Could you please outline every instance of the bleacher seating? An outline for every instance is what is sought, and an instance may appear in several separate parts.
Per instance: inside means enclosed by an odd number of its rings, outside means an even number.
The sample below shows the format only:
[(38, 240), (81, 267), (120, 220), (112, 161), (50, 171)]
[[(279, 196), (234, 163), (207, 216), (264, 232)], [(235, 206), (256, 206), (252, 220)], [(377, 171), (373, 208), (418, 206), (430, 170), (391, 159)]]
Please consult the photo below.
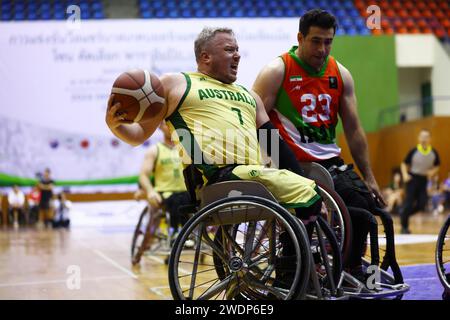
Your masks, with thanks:
[[(135, 4), (140, 17), (144, 19), (186, 18), (238, 18), (245, 17), (249, 18), (262, 17), (300, 17), (306, 10), (319, 7), (330, 11), (336, 16), (339, 22), (338, 35), (373, 35), (403, 33), (433, 33), (441, 39), (450, 39), (450, 0), (394, 0), (390, 1), (380, 0), (136, 0)], [(0, 21), (19, 20), (62, 20), (67, 18), (67, 6), (74, 4), (80, 6), (82, 19), (105, 19), (104, 0), (37, 0), (33, 1), (17, 0), (0, 0)], [(381, 28), (371, 30), (366, 27), (366, 18), (373, 13), (367, 11), (368, 6), (373, 4), (380, 7), (382, 15)]]
[[(227, 1), (217, 0), (168, 0), (164, 2), (160, 0), (138, 0), (138, 4), (142, 18), (146, 19), (159, 18), (190, 18), (245, 17), (249, 18), (260, 17), (298, 17), (303, 14), (306, 10), (318, 7), (325, 8), (337, 16), (339, 21), (345, 20), (345, 23), (341, 23), (338, 34), (362, 35), (366, 35), (370, 34), (361, 15), (351, 0), (231, 0)], [(178, 10), (187, 7), (191, 10)]]
[(375, 0), (354, 0), (355, 6), (363, 17), (368, 17), (371, 13), (367, 13), (366, 9), (369, 4), (375, 4), (379, 6), (382, 11), (382, 19), (381, 29), (375, 29), (371, 32), (376, 35), (383, 34), (391, 34), (395, 33), (404, 34), (410, 33), (414, 34), (421, 33), (434, 33), (439, 39), (446, 39), (450, 38), (450, 1), (446, 0), (395, 0), (391, 1)]
[(67, 13), (67, 8), (71, 5), (78, 5), (80, 9), (80, 13), (81, 19), (104, 19), (105, 17), (103, 7), (103, 2), (100, 0), (38, 0), (34, 1), (14, 0), (1, 0), (0, 13), (0, 21), (6, 21), (15, 20), (19, 21), (26, 20), (63, 20), (68, 18), (73, 13), (71, 12)]

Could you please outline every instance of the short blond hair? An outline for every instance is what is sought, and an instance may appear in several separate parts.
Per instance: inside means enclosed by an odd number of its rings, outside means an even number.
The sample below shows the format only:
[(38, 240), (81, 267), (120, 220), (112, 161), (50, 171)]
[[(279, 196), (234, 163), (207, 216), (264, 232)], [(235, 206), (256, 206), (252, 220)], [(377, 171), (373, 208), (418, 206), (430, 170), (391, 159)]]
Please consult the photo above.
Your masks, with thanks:
[(200, 59), (201, 52), (204, 51), (208, 43), (214, 38), (217, 33), (227, 33), (234, 36), (234, 33), (232, 29), (223, 27), (214, 27), (216, 28), (209, 27), (205, 27), (199, 34), (196, 39), (194, 43), (194, 50), (197, 63)]

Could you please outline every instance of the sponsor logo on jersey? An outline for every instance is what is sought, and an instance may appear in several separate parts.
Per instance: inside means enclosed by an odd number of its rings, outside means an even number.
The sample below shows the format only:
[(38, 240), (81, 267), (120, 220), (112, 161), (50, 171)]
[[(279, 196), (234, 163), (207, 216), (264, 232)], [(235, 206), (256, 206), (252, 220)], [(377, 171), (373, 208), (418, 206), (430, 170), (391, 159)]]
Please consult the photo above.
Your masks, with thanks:
[(291, 90), (291, 92), (301, 90), (301, 86), (299, 85), (294, 86)]

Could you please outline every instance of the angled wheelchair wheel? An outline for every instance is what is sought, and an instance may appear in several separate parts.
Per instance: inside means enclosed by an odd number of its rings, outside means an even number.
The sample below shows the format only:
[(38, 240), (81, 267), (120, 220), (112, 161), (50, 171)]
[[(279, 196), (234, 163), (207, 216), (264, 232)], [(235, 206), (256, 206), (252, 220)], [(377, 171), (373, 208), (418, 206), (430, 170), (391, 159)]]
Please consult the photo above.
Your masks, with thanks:
[(444, 300), (450, 300), (450, 216), (449, 216), (440, 230), (437, 242), (435, 256), (435, 261), (438, 275), (441, 282), (444, 288), (444, 292), (442, 296)]
[(378, 226), (374, 235), (372, 231), (369, 232), (370, 244), (366, 249), (363, 261), (366, 266), (373, 264), (379, 265), (382, 275), (382, 281), (384, 279), (391, 284), (395, 285), (404, 283), (403, 276), (396, 259), (394, 227), (393, 220), (390, 214), (382, 209), (378, 208), (374, 213), (377, 217)]
[(309, 296), (315, 298), (329, 298), (339, 296), (338, 288), (343, 266), (341, 250), (336, 238), (335, 231), (323, 217), (319, 216), (315, 223), (314, 230), (311, 237), (310, 244), (311, 251), (314, 262), (314, 266), (318, 281), (318, 285), (314, 290), (321, 290), (320, 294), (313, 291), (309, 293)]
[[(370, 242), (366, 246), (362, 260), (362, 272), (365, 276), (364, 280), (358, 279), (356, 282), (354, 277), (352, 281), (354, 285), (350, 292), (351, 296), (357, 298), (380, 299), (402, 299), (403, 295), (410, 289), (409, 285), (404, 282), (402, 273), (396, 259), (393, 220), (389, 213), (378, 207), (373, 213), (378, 219), (373, 218), (373, 222), (371, 222), (369, 234)], [(362, 210), (364, 209), (349, 207), (349, 210)], [(347, 279), (352, 278), (351, 276), (347, 275)]]
[(320, 182), (316, 182), (324, 205), (321, 213), (335, 235), (342, 254), (342, 261), (345, 266), (350, 253), (352, 241), (352, 228), (351, 219), (347, 207), (337, 192), (331, 189)]
[(157, 238), (156, 233), (158, 229), (160, 222), (161, 217), (161, 213), (157, 212), (152, 212), (147, 205), (143, 210), (141, 214), (135, 229), (132, 240), (131, 249), (131, 261), (133, 265), (139, 264), (141, 258), (145, 251), (149, 250), (151, 246), (153, 241)]
[[(272, 299), (287, 300), (301, 297), (305, 292), (310, 270), (309, 246), (304, 226), (291, 214), (277, 203), (258, 197), (248, 196), (221, 199), (212, 203), (201, 210), (185, 225), (174, 243), (169, 262), (169, 282), (172, 295), (175, 299), (200, 300), (244, 299), (251, 300), (263, 300)], [(291, 243), (290, 252), (285, 252), (280, 238)], [(188, 239), (194, 240), (195, 248), (187, 248), (185, 244)], [(200, 260), (202, 254), (206, 259)]]

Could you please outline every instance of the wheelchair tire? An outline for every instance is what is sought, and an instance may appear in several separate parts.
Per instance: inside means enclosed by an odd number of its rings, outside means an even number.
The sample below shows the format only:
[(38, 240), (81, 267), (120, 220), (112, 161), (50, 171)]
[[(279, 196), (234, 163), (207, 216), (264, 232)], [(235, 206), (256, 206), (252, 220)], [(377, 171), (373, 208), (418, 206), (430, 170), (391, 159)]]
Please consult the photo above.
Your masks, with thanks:
[(331, 215), (328, 213), (327, 220), (329, 225), (333, 231), (342, 253), (342, 262), (345, 266), (348, 261), (350, 255), (352, 242), (352, 225), (350, 216), (347, 207), (342, 199), (337, 192), (324, 185), (319, 182), (316, 182), (322, 198), (326, 205), (328, 210), (333, 210)]
[[(343, 267), (341, 250), (340, 248), (334, 231), (329, 224), (323, 217), (319, 216), (317, 222), (327, 241), (325, 244), (325, 248), (327, 252), (328, 258), (332, 263), (330, 267), (331, 267), (331, 275), (327, 272), (323, 273), (325, 268), (324, 259), (322, 252), (320, 252), (320, 255), (316, 255), (317, 259), (314, 259), (317, 267), (319, 267), (322, 271), (321, 273), (317, 272), (321, 278), (322, 289), (328, 289), (328, 292), (332, 292), (332, 289), (336, 290), (342, 273)], [(317, 238), (316, 240), (313, 233), (313, 237), (311, 241), (311, 246), (314, 252), (321, 251), (320, 246)], [(317, 225), (315, 233), (317, 237)], [(333, 282), (330, 281), (330, 277), (332, 277)], [(313, 248), (314, 245), (317, 248)], [(333, 286), (330, 284), (333, 283)]]
[[(306, 234), (306, 230), (300, 221), (278, 204), (263, 198), (252, 196), (241, 196), (219, 200), (203, 208), (186, 223), (175, 242), (169, 260), (169, 284), (173, 298), (177, 300), (216, 299), (276, 299), (285, 300), (296, 299), (305, 293), (310, 271), (310, 264), (309, 245)], [(257, 232), (262, 232), (258, 229), (258, 219), (237, 221), (226, 224), (219, 223), (219, 231), (237, 224), (234, 235), (226, 234), (227, 243), (218, 246), (217, 230), (212, 231), (212, 237), (208, 233), (208, 225), (214, 217), (220, 217), (225, 211), (228, 217), (233, 217), (234, 213), (244, 211), (254, 211), (255, 207), (260, 214), (266, 213), (266, 220), (273, 224), (280, 223), (287, 233), (294, 241), (296, 263), (294, 277), (285, 289), (275, 285), (277, 280), (270, 276), (274, 271), (273, 259), (281, 250), (277, 250), (276, 231), (270, 233), (271, 239), (268, 243), (269, 249), (254, 240)], [(184, 245), (185, 241), (193, 236), (196, 240), (195, 253), (187, 251)], [(204, 263), (197, 263), (202, 254), (207, 257)], [(180, 265), (192, 266), (192, 272), (181, 267)], [(203, 292), (198, 294), (202, 286), (209, 287)], [(242, 245), (237, 240), (241, 238), (245, 239)], [(187, 261), (194, 254), (194, 262)], [(201, 284), (196, 283), (197, 278), (201, 278)], [(261, 271), (260, 265), (268, 266)], [(205, 282), (208, 276), (214, 279)], [(218, 256), (222, 263), (217, 263)], [(207, 252), (210, 248), (213, 253)], [(190, 287), (184, 290), (186, 286)]]
[(146, 234), (142, 232), (142, 225), (144, 222), (144, 218), (148, 213), (148, 206), (146, 206), (142, 211), (141, 213), (133, 235), (131, 247), (131, 261), (133, 265), (139, 264), (142, 254), (141, 250), (139, 250), (142, 245), (145, 235)]
[[(152, 243), (155, 238), (155, 234), (160, 222), (161, 215), (157, 212), (151, 212), (147, 205), (142, 212), (137, 225), (132, 239), (131, 252), (131, 261), (133, 265), (138, 265), (145, 251), (149, 249)], [(144, 218), (148, 213), (149, 217), (144, 233), (142, 233), (142, 229), (144, 221)]]
[(449, 262), (450, 258), (449, 256), (444, 257), (444, 251), (449, 251), (449, 248), (445, 249), (446, 246), (450, 245), (450, 216), (448, 216), (439, 233), (436, 247), (435, 256), (435, 262), (438, 276), (444, 288), (443, 299), (449, 299), (450, 291), (450, 266)]

